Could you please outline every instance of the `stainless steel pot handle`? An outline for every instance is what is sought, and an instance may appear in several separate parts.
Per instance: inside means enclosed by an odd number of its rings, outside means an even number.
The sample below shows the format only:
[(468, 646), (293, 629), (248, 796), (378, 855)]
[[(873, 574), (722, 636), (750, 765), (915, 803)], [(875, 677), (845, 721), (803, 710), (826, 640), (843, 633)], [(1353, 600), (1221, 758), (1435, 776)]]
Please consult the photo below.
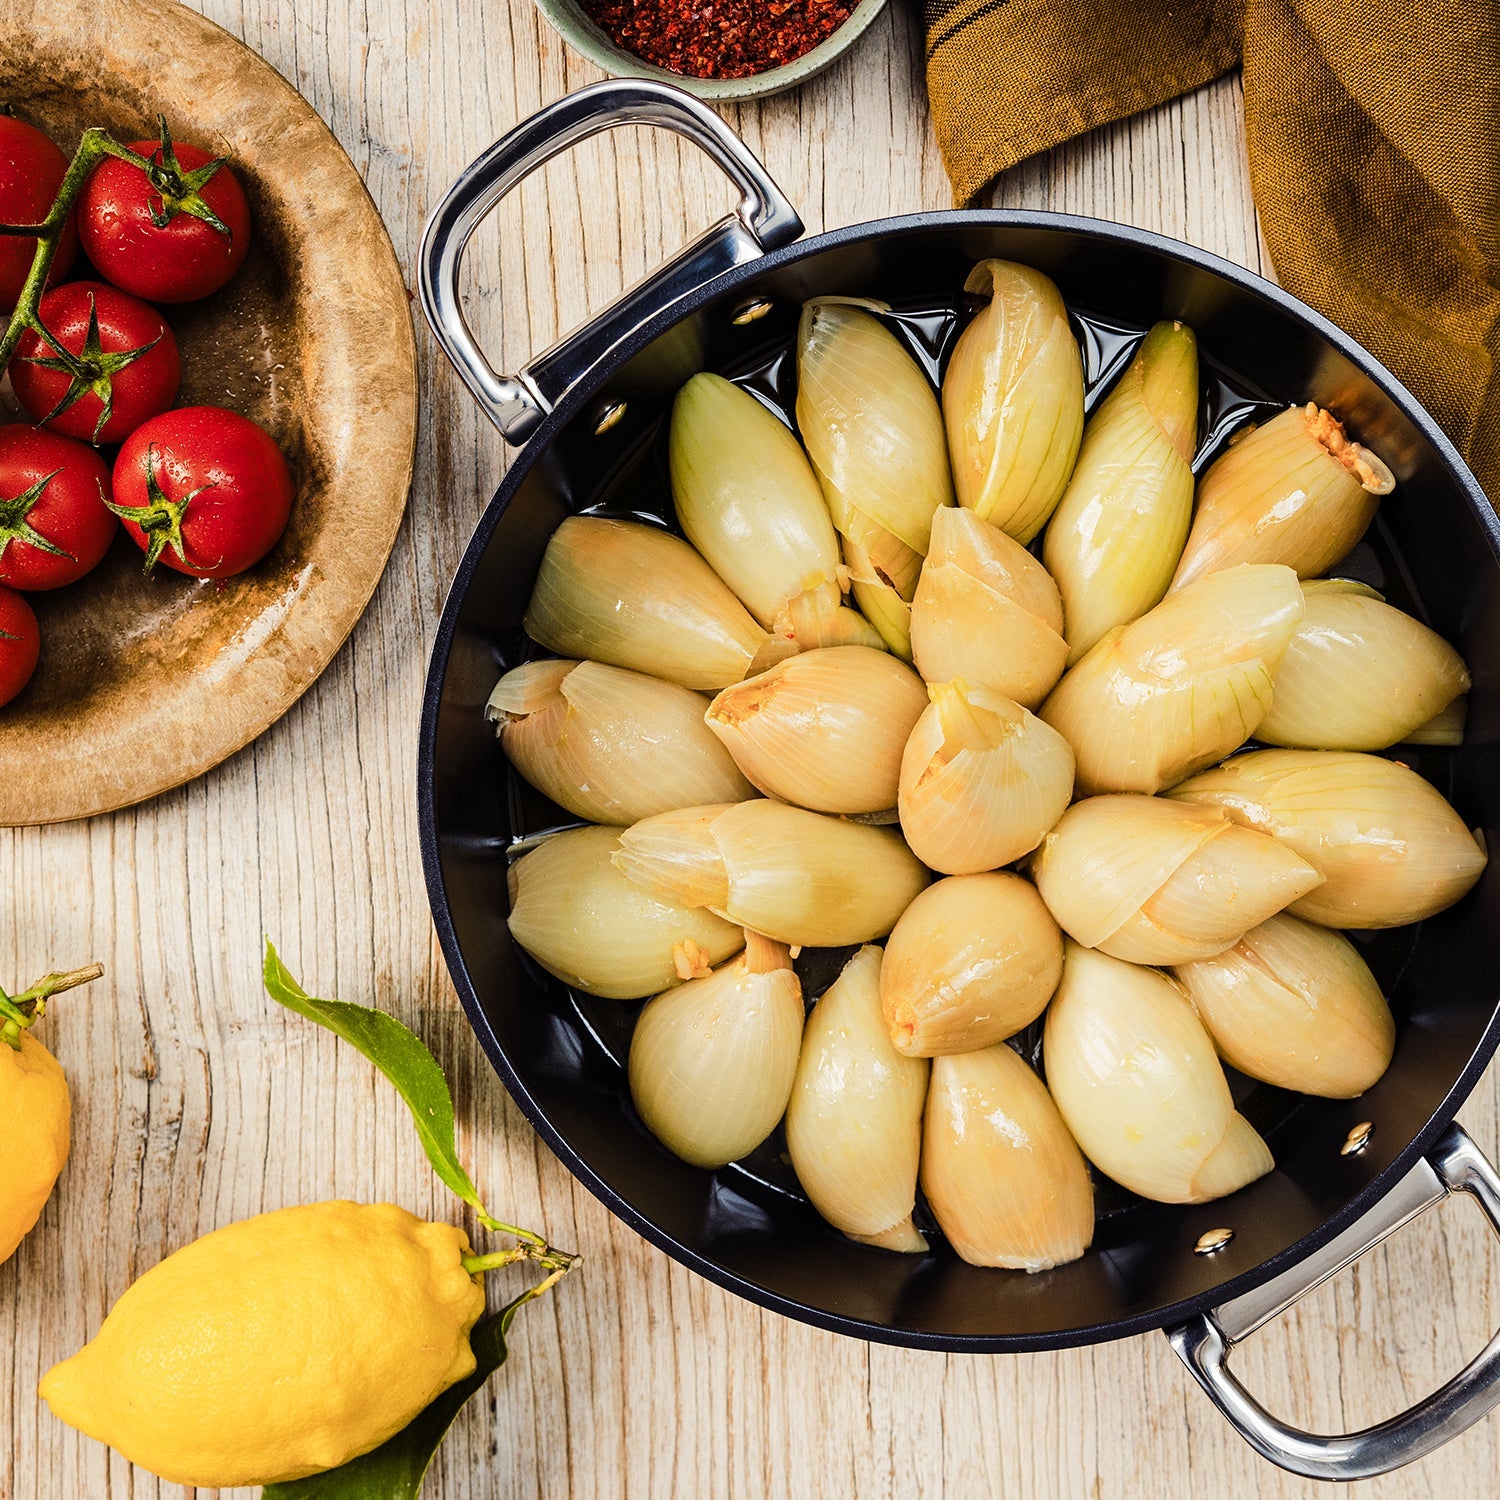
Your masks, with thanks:
[(1415, 1169), (1373, 1209), (1316, 1254), (1257, 1290), (1167, 1331), (1171, 1345), (1225, 1417), (1254, 1449), (1278, 1466), (1313, 1479), (1347, 1481), (1382, 1475), (1428, 1454), (1485, 1416), (1500, 1400), (1500, 1332), (1458, 1375), (1406, 1412), (1370, 1428), (1348, 1435), (1316, 1435), (1293, 1428), (1270, 1415), (1227, 1368), (1231, 1347), (1409, 1221), (1454, 1191), (1472, 1194), (1500, 1237), (1500, 1174), (1456, 1121)]
[[(650, 80), (612, 79), (590, 86), (550, 104), (497, 141), (460, 176), (432, 213), (425, 228), (419, 254), (419, 285), (424, 311), (438, 341), (481, 406), (508, 442), (520, 445), (566, 393), (623, 340), (651, 318), (718, 275), (800, 237), (803, 222), (760, 163), (713, 111), (677, 87)], [(738, 208), (589, 322), (509, 377), (496, 372), (480, 349), (464, 317), (458, 287), (459, 266), (469, 238), (486, 215), (531, 172), (567, 148), (604, 130), (627, 125), (659, 126), (686, 137), (706, 152), (743, 193)]]

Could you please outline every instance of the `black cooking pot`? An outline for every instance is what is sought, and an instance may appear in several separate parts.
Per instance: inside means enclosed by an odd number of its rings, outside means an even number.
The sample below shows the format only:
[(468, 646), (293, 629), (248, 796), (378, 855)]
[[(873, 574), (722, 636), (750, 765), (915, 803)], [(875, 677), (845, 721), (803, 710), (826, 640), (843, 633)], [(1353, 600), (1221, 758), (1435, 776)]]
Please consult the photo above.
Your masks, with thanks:
[[(716, 369), (787, 405), (788, 350), (801, 300), (820, 293), (863, 294), (892, 303), (891, 325), (934, 376), (965, 312), (959, 288), (976, 260), (997, 256), (1033, 264), (1055, 279), (1077, 320), (1093, 402), (1153, 321), (1180, 317), (1199, 333), (1206, 392), (1200, 467), (1248, 414), (1311, 399), (1331, 409), (1390, 463), (1400, 483), (1350, 565), (1460, 646), (1474, 676), (1466, 744), (1455, 750), (1421, 749), (1417, 765), (1493, 843), (1500, 816), (1494, 745), (1500, 720), (1500, 529), (1478, 485), (1432, 420), (1384, 368), (1331, 324), (1274, 286), (1201, 251), (1132, 228), (1041, 212), (938, 212), (859, 225), (800, 242), (801, 222), (758, 163), (710, 110), (665, 84), (611, 80), (559, 101), (494, 145), (456, 184), (431, 217), (422, 248), (421, 295), (437, 338), (508, 441), (528, 441), (476, 529), (442, 616), (426, 689), (418, 771), (423, 852), (434, 919), (457, 990), (484, 1048), (521, 1109), (576, 1176), (620, 1217), (684, 1264), (761, 1306), (855, 1337), (958, 1352), (1020, 1352), (1097, 1342), (1160, 1327), (1219, 1407), (1261, 1453), (1315, 1478), (1355, 1478), (1383, 1472), (1433, 1449), (1500, 1401), (1500, 1336), (1444, 1390), (1392, 1422), (1349, 1437), (1313, 1437), (1282, 1426), (1251, 1399), (1226, 1367), (1230, 1346), (1450, 1190), (1470, 1191), (1500, 1226), (1500, 1178), (1452, 1119), (1500, 1041), (1494, 976), (1500, 971), (1500, 877), (1492, 870), (1458, 907), (1401, 934), (1369, 935), (1364, 948), (1399, 1017), (1396, 1056), (1383, 1081), (1356, 1101), (1309, 1100), (1235, 1078), (1236, 1101), (1270, 1141), (1277, 1170), (1229, 1199), (1191, 1208), (1145, 1203), (1102, 1182), (1096, 1244), (1081, 1261), (1035, 1276), (969, 1267), (940, 1244), (927, 1256), (898, 1255), (849, 1243), (810, 1209), (774, 1144), (744, 1164), (709, 1173), (681, 1163), (650, 1137), (632, 1111), (622, 1065), (634, 1008), (573, 995), (518, 953), (507, 933), (506, 867), (518, 843), (565, 819), (509, 773), (481, 710), (497, 677), (527, 651), (520, 622), (545, 544), (561, 519), (583, 508), (670, 518), (662, 440), (672, 392), (696, 369)], [(511, 379), (494, 373), (468, 332), (458, 302), (458, 262), (475, 224), (528, 172), (569, 144), (621, 123), (663, 125), (699, 143), (743, 189), (741, 209), (580, 331)]]

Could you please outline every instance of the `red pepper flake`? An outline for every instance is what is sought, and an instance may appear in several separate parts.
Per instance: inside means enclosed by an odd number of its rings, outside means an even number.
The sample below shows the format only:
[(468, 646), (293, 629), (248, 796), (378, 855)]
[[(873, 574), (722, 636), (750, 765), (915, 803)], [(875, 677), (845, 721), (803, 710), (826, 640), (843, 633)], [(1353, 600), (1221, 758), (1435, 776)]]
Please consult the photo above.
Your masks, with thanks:
[(617, 45), (662, 68), (688, 77), (729, 79), (750, 77), (793, 61), (830, 36), (850, 15), (858, 0), (580, 0), (586, 13)]

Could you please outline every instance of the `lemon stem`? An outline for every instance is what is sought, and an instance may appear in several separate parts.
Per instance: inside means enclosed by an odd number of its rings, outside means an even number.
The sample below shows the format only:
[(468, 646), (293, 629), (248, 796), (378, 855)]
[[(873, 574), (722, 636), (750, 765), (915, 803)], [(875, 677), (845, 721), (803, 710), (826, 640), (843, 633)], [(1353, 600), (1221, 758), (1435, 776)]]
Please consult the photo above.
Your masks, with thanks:
[(101, 964), (95, 963), (73, 970), (49, 973), (33, 983), (29, 988), (13, 996), (0, 989), (0, 1040), (15, 1050), (19, 1050), (21, 1033), (44, 1014), (47, 1002), (53, 995), (92, 981), (102, 976), (105, 970)]
[(461, 1263), (465, 1271), (472, 1276), (486, 1273), (520, 1261), (529, 1258), (529, 1247), (518, 1246), (507, 1250), (480, 1255), (468, 1255), (461, 1258)]
[(528, 1233), (524, 1243), (507, 1249), (481, 1254), (466, 1255), (461, 1258), (461, 1264), (469, 1275), (478, 1275), (523, 1261), (532, 1261), (546, 1268), (550, 1274), (534, 1291), (538, 1292), (549, 1287), (576, 1264), (580, 1257), (571, 1253), (554, 1249), (538, 1236)]

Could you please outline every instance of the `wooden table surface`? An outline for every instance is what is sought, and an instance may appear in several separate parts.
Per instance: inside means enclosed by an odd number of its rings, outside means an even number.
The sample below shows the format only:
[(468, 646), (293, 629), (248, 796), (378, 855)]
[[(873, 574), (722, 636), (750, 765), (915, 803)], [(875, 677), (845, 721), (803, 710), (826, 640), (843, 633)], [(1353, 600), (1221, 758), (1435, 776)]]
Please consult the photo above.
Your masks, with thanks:
[[(341, 1195), (450, 1216), (455, 1205), (426, 1167), (396, 1095), (352, 1050), (266, 1001), (257, 982), (260, 934), (269, 933), (312, 992), (387, 1006), (426, 1036), (454, 1078), (465, 1154), (491, 1208), (585, 1254), (585, 1268), (518, 1320), (512, 1362), (458, 1421), (426, 1491), (460, 1500), (548, 1497), (1009, 1497), (1032, 1500), (1318, 1493), (1256, 1459), (1211, 1409), (1159, 1335), (1051, 1355), (971, 1357), (901, 1351), (840, 1338), (767, 1314), (691, 1275), (609, 1216), (536, 1139), (486, 1064), (460, 1012), (433, 935), (423, 889), (414, 802), (416, 727), (424, 666), (449, 577), (506, 461), (502, 446), (422, 330), (422, 433), (408, 517), (370, 610), (320, 682), (259, 742), (196, 783), (140, 808), (70, 826), (0, 832), (0, 981), (15, 988), (50, 967), (102, 960), (107, 979), (58, 1003), (40, 1033), (64, 1063), (76, 1098), (74, 1156), (38, 1228), (0, 1273), (0, 1497), (10, 1500), (118, 1500), (180, 1494), (61, 1425), (34, 1398), (39, 1373), (84, 1342), (132, 1278), (202, 1231), (268, 1208)], [(202, 9), (268, 58), (326, 117), (366, 178), (409, 273), (424, 215), (458, 171), (502, 130), (598, 73), (564, 48), (525, 0), (203, 0)], [(1500, 1322), (1500, 1264), (1470, 1208), (1434, 1212), (1244, 1346), (1235, 1365), (1273, 1410), (1325, 1430), (1346, 1430), (1389, 1415), (1458, 1369)], [(476, 327), (504, 367), (545, 346), (728, 207), (730, 191), (688, 147), (632, 130), (587, 145), (534, 179), (475, 241), (467, 286)], [(852, 57), (797, 94), (725, 112), (814, 230), (950, 203), (927, 120), (915, 9), (897, 2)], [(1249, 193), (1239, 88), (1233, 79), (1016, 169), (992, 201), (1097, 215), (1155, 229), (1266, 271)], [(1465, 1498), (1495, 1493), (1500, 1420), (1491, 1420), (1407, 1472), (1355, 1487), (1361, 1496)], [(1493, 1069), (1461, 1114), (1486, 1150), (1498, 1146)]]

